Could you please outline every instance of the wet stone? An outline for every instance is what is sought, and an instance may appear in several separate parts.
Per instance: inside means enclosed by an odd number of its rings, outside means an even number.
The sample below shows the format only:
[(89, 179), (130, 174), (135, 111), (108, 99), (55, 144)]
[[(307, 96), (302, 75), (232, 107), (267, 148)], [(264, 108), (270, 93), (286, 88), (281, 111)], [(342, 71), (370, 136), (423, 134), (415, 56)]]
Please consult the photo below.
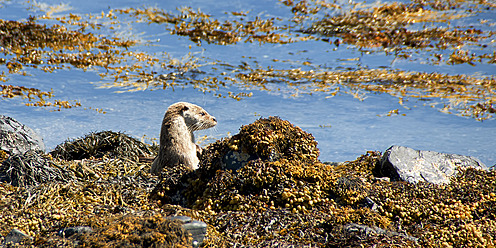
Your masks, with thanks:
[(192, 240), (193, 238), (192, 244), (195, 248), (196, 247), (200, 246), (205, 238), (207, 231), (207, 225), (205, 222), (194, 220), (191, 219), (191, 217), (185, 216), (170, 216), (172, 217), (168, 217), (168, 219), (173, 220), (178, 220), (183, 223), (182, 227), (192, 235)]
[(478, 169), (486, 170), (489, 168), (476, 158), (462, 155), (441, 153), (432, 151), (423, 151), (401, 146), (392, 146), (384, 152), (381, 162), (376, 168), (376, 172), (381, 176), (386, 176), (391, 178), (391, 180), (399, 180), (406, 181), (411, 183), (426, 182), (438, 184), (444, 184), (449, 183), (451, 177), (456, 175), (457, 169), (471, 167)]
[(89, 233), (93, 232), (93, 229), (91, 227), (87, 226), (77, 226), (75, 227), (70, 227), (62, 229), (59, 231), (59, 235), (66, 238), (74, 235), (75, 234)]
[(12, 118), (7, 116), (0, 115), (0, 149), (10, 154), (10, 155), (21, 154), (31, 150), (36, 151), (40, 151), (45, 152), (45, 145), (41, 136), (35, 132), (35, 131)]
[(9, 244), (16, 244), (20, 243), (25, 240), (29, 240), (33, 238), (32, 237), (17, 229), (12, 229), (6, 237), (5, 235), (4, 243), (3, 241), (2, 246), (5, 246)]

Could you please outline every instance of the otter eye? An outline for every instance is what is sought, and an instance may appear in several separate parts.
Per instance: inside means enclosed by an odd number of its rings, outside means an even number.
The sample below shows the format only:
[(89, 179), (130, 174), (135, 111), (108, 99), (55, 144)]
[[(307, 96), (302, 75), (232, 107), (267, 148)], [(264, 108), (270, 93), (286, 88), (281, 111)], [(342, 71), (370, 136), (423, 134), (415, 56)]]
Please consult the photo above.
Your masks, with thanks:
[(200, 114), (201, 116), (205, 116), (207, 114), (205, 112), (201, 112)]

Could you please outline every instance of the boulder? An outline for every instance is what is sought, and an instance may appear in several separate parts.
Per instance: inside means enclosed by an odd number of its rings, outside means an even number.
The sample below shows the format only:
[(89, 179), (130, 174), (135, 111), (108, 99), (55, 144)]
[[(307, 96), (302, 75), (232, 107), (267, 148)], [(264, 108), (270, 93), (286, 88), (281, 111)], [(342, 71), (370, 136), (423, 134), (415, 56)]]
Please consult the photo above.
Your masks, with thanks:
[(452, 176), (456, 175), (457, 169), (461, 168), (472, 167), (478, 169), (486, 170), (489, 168), (476, 158), (462, 155), (441, 153), (432, 151), (425, 151), (417, 150), (407, 147), (394, 145), (385, 151), (380, 162), (375, 169), (375, 173), (377, 177), (385, 176), (390, 178), (394, 181), (406, 181), (411, 183), (426, 182), (437, 184), (442, 184), (449, 183)]
[(0, 115), (0, 149), (6, 152), (11, 155), (22, 154), (29, 150), (40, 151), (45, 152), (45, 145), (41, 136), (36, 133), (35, 131), (12, 118), (7, 116)]

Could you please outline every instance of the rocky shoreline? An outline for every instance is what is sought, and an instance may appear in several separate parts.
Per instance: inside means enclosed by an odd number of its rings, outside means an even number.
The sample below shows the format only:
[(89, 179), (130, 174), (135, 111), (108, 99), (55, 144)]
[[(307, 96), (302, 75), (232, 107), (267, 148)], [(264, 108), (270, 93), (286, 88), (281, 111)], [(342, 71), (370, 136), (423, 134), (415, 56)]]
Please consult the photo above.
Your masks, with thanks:
[(107, 131), (89, 134), (84, 137), (63, 143), (49, 153), (45, 153), (41, 138), (37, 137), (30, 129), (10, 118), (1, 116), (0, 121), (0, 219), (0, 243), (2, 247), (282, 247), (489, 247), (496, 246), (496, 171), (472, 157), (417, 150), (396, 145), (383, 152), (371, 151), (352, 161), (337, 163), (322, 163), (318, 158), (320, 152), (312, 135), (284, 120), (274, 117), (258, 120), (241, 128), (238, 134), (209, 145), (202, 154), (199, 170), (193, 171), (181, 166), (165, 169), (159, 178), (150, 174), (150, 160), (156, 153), (156, 149), (124, 134)]

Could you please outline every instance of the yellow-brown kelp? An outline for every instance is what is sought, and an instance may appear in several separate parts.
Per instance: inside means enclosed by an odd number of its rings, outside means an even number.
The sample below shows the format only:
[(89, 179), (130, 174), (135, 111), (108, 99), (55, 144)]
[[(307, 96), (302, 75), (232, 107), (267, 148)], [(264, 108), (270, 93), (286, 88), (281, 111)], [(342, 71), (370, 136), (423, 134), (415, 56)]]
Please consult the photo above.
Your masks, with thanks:
[[(78, 31), (70, 31), (66, 27), (58, 25), (48, 26), (38, 24), (34, 22), (34, 17), (25, 22), (0, 20), (0, 31), (2, 34), (2, 39), (0, 39), (1, 52), (6, 58), (0, 58), (0, 65), (5, 65), (8, 70), (9, 74), (19, 74), (27, 76), (24, 67), (39, 69), (46, 72), (52, 72), (57, 69), (68, 68), (70, 64), (73, 67), (86, 69), (92, 66), (100, 66), (105, 68), (122, 60), (117, 56), (115, 47), (127, 47), (133, 44), (133, 42), (121, 42), (110, 39), (98, 37), (90, 33), (85, 33)], [(52, 107), (56, 107), (56, 110), (81, 106), (78, 101), (54, 100), (48, 103), (47, 99), (53, 98), (53, 92), (44, 92), (38, 89), (22, 87), (23, 86), (1, 85), (2, 89), (2, 97), (10, 98), (20, 96), (29, 100), (28, 106)], [(7, 75), (2, 73), (1, 80), (5, 82), (8, 80)], [(92, 52), (96, 49), (99, 52)]]
[[(271, 90), (266, 84), (281, 84), (281, 88), (288, 87), (300, 94), (324, 91), (330, 93), (324, 98), (343, 93), (350, 94), (360, 99), (369, 92), (384, 92), (397, 97), (402, 104), (411, 99), (436, 107), (443, 112), (467, 116), (478, 120), (493, 119), (495, 115), (494, 80), (493, 76), (461, 75), (451, 75), (400, 70), (351, 68), (332, 70), (310, 61), (289, 61), (274, 57), (272, 68), (255, 68), (247, 62), (237, 65), (190, 53), (179, 59), (140, 51), (139, 41), (99, 35), (104, 29), (113, 30), (123, 23), (147, 22), (151, 25), (161, 25), (173, 35), (188, 36), (192, 42), (201, 46), (201, 42), (227, 46), (235, 46), (242, 41), (284, 45), (288, 43), (312, 40), (323, 40), (333, 46), (348, 44), (348, 48), (370, 54), (380, 53), (394, 57), (393, 61), (405, 59), (433, 65), (446, 64), (450, 65), (467, 64), (475, 66), (496, 61), (496, 53), (489, 48), (495, 33), (489, 20), (481, 19), (476, 27), (453, 26), (450, 22), (463, 20), (474, 13), (483, 12), (496, 6), (488, 1), (452, 1), (446, 2), (417, 0), (403, 3), (380, 3), (369, 5), (358, 3), (331, 4), (321, 1), (280, 1), (290, 14), (287, 18), (267, 18), (242, 10), (215, 16), (190, 7), (178, 8), (175, 12), (157, 8), (135, 8), (110, 10), (99, 15), (82, 15), (70, 14), (54, 18), (48, 13), (41, 17), (32, 17), (27, 21), (1, 21), (0, 30), (6, 35), (2, 42), (4, 58), (0, 58), (0, 65), (4, 65), (6, 69), (0, 76), (0, 80), (8, 82), (10, 73), (28, 76), (26, 68), (50, 71), (75, 67), (84, 69), (95, 68), (103, 79), (101, 83), (103, 87), (118, 88), (122, 91), (130, 91), (191, 86), (203, 92), (209, 92), (218, 97), (228, 97), (240, 100), (255, 93), (244, 89)], [(56, 110), (80, 106), (78, 101), (58, 100), (47, 101), (52, 95), (39, 95), (47, 90), (22, 90), (13, 95), (9, 93), (8, 85), (4, 85), (4, 97), (27, 96), (30, 106), (55, 107)], [(37, 19), (49, 19), (60, 24), (50, 26), (39, 24)], [(276, 78), (265, 78), (275, 70), (286, 71)], [(297, 65), (301, 69), (288, 69), (286, 62)], [(198, 71), (199, 67), (208, 67), (208, 72)], [(232, 86), (238, 90), (221, 93)], [(322, 74), (333, 75), (321, 81)], [(376, 79), (371, 85), (369, 79)]]
[[(119, 150), (115, 147), (107, 150), (116, 151), (118, 155), (109, 153), (80, 160), (62, 160), (45, 156), (48, 166), (66, 173), (64, 180), (49, 180), (30, 187), (15, 187), (5, 182), (0, 183), (0, 235), (6, 236), (14, 227), (35, 238), (24, 244), (45, 247), (65, 245), (71, 247), (76, 243), (88, 245), (94, 244), (121, 245), (128, 242), (144, 248), (146, 242), (179, 242), (185, 246), (189, 245), (187, 237), (177, 224), (166, 219), (167, 215), (185, 215), (208, 223), (206, 247), (252, 247), (299, 246), (310, 245), (319, 247), (338, 246), (421, 247), (491, 247), (496, 245), (496, 171), (462, 170), (446, 186), (424, 183), (390, 182), (382, 178), (376, 178), (373, 171), (381, 156), (381, 152), (369, 152), (355, 160), (341, 163), (321, 163), (318, 159), (319, 152), (313, 137), (287, 121), (272, 117), (242, 127), (240, 133), (230, 138), (216, 142), (207, 147), (203, 156), (200, 169), (193, 172), (181, 166), (164, 170), (161, 181), (148, 173), (150, 164), (131, 159), (136, 156), (130, 149)], [(91, 227), (94, 232), (66, 237), (59, 236), (60, 229), (77, 226)], [(85, 146), (84, 151), (99, 151), (101, 142), (85, 142), (66, 148)], [(232, 155), (234, 151), (238, 152), (237, 160), (226, 160), (226, 155)], [(114, 146), (123, 146), (122, 142), (110, 142)], [(96, 140), (93, 133), (86, 140)], [(123, 142), (133, 140), (120, 137)], [(102, 132), (106, 134), (114, 138), (111, 132)]]
[[(493, 184), (485, 181), (495, 177), (494, 171), (464, 170), (449, 185), (413, 184), (402, 182), (389, 182), (375, 177), (373, 171), (381, 156), (379, 152), (370, 152), (354, 161), (336, 164), (321, 163), (317, 158), (316, 142), (311, 135), (285, 121), (275, 117), (270, 117), (242, 127), (239, 134), (211, 145), (205, 150), (200, 169), (192, 173), (179, 167), (172, 173), (165, 172), (164, 177), (151, 194), (151, 199), (166, 207), (173, 203), (200, 211), (203, 220), (212, 226), (207, 246), (223, 245), (268, 246), (275, 244), (349, 245), (370, 244), (403, 247), (435, 247), (441, 245), (465, 246), (470, 245), (494, 245), (494, 210), (490, 204), (496, 200), (496, 190)], [(226, 160), (226, 156), (231, 156), (235, 150), (240, 161)], [(453, 233), (445, 232), (451, 228), (457, 232)], [(240, 164), (229, 167), (230, 162)], [(174, 181), (166, 175), (173, 175)]]

